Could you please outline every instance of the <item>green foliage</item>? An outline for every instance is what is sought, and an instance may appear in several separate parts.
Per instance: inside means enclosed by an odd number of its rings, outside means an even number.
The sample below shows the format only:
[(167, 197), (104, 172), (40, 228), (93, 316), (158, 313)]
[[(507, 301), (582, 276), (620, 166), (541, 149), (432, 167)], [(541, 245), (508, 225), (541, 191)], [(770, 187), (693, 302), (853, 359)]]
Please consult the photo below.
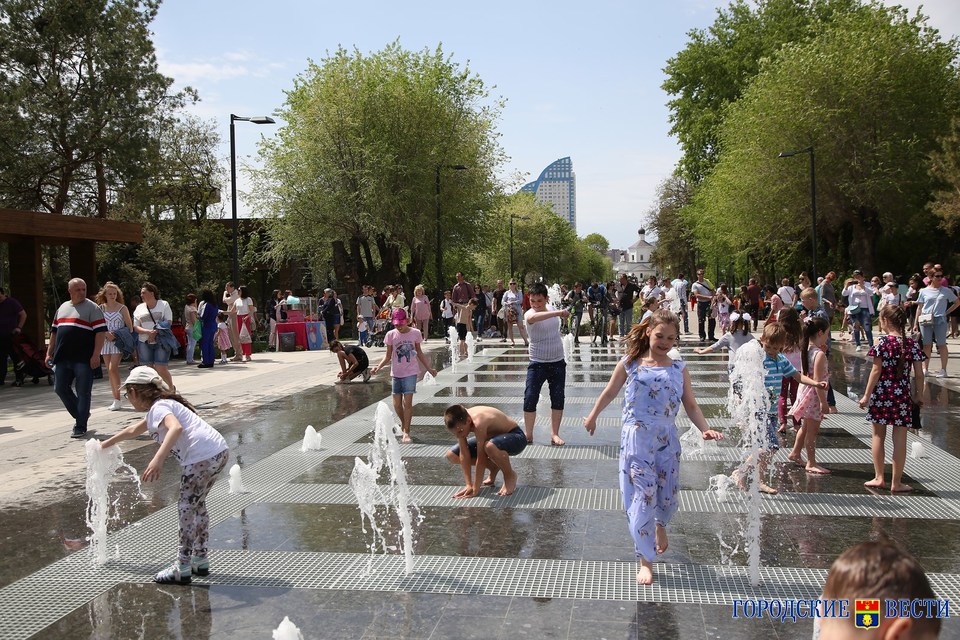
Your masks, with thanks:
[[(502, 104), (490, 96), (481, 79), (438, 49), (409, 52), (394, 43), (371, 55), (339, 49), (298, 76), (278, 116), (287, 123), (274, 139), (260, 143), (266, 169), (258, 175), (259, 210), (272, 217), (266, 256), (278, 265), (294, 258), (305, 262), (320, 274), (332, 267), (338, 279), (349, 284), (398, 282), (411, 286), (424, 280), (424, 272), (432, 273), (436, 246), (438, 174), (440, 187), (441, 248), (452, 256), (461, 247), (478, 244), (496, 191), (494, 172), (503, 159), (494, 127)], [(445, 282), (458, 266), (446, 259)], [(454, 165), (467, 166), (467, 170), (455, 170)]]
[[(834, 19), (813, 41), (787, 46), (752, 82), (739, 101), (728, 107), (721, 130), (723, 152), (717, 165), (699, 189), (693, 205), (684, 211), (707, 258), (741, 256), (797, 268), (808, 268), (810, 228), (810, 180), (807, 155), (778, 159), (777, 152), (814, 147), (816, 155), (818, 227), (821, 254), (854, 261), (865, 269), (874, 269), (876, 244), (884, 234), (899, 234), (925, 225), (923, 213), (933, 185), (928, 172), (928, 155), (937, 148), (937, 139), (949, 131), (950, 117), (957, 105), (956, 41), (944, 42), (917, 17), (909, 18), (905, 10), (873, 6)], [(914, 259), (913, 248), (898, 246), (896, 255), (884, 255), (885, 265), (896, 269)]]
[(532, 282), (543, 276), (548, 283), (561, 282), (587, 281), (593, 278), (609, 278), (612, 274), (610, 260), (598, 253), (584, 240), (579, 239), (568, 223), (554, 213), (550, 205), (536, 202), (534, 194), (523, 192), (500, 198), (499, 205), (488, 219), (483, 241), (474, 253), (472, 263), (476, 265), (481, 283), (510, 277), (510, 222), (513, 215), (513, 232), (514, 274), (524, 282)]
[(160, 109), (180, 106), (190, 93), (168, 94), (172, 80), (159, 73), (149, 29), (160, 2), (154, 0), (9, 0), (3, 5), (0, 23), (0, 201), (7, 207), (105, 217), (117, 196), (130, 182), (146, 178), (150, 152), (156, 145), (151, 124)]
[(609, 241), (602, 235), (598, 233), (591, 233), (583, 238), (583, 242), (587, 244), (593, 250), (602, 255), (608, 251), (610, 247)]
[(953, 118), (950, 132), (941, 141), (942, 149), (931, 156), (931, 174), (933, 178), (939, 181), (938, 188), (935, 194), (935, 199), (931, 204), (931, 208), (941, 221), (941, 225), (948, 233), (955, 234), (960, 231), (960, 118)]
[(673, 97), (668, 103), (670, 110), (671, 133), (677, 136), (684, 152), (678, 170), (689, 181), (696, 185), (709, 173), (721, 156), (724, 144), (719, 134), (727, 106), (737, 101), (767, 60), (775, 55), (786, 43), (807, 41), (817, 35), (831, 21), (856, 10), (860, 5), (859, 0), (760, 0), (756, 3), (736, 0), (725, 9), (718, 10), (716, 21), (706, 30), (695, 29), (688, 33), (689, 40), (685, 48), (668, 61), (664, 71), (667, 77), (661, 88)]
[(693, 231), (683, 212), (693, 201), (693, 189), (689, 182), (679, 174), (674, 174), (663, 181), (658, 187), (657, 201), (648, 213), (649, 227), (657, 235), (657, 243), (650, 260), (656, 265), (661, 273), (670, 274), (684, 273), (688, 275), (695, 272), (697, 255)]

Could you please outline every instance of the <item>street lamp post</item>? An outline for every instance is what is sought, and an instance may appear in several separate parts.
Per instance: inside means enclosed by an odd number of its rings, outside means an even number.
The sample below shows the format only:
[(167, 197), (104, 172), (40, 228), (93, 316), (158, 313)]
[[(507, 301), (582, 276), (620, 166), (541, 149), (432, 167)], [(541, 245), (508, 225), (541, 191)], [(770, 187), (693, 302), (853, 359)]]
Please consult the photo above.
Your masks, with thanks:
[(469, 169), (464, 165), (459, 164), (455, 165), (437, 165), (435, 175), (436, 232), (436, 254), (435, 258), (436, 278), (436, 286), (438, 291), (442, 293), (443, 289), (442, 272), (441, 220), (441, 169), (445, 168), (460, 171)]
[(812, 255), (812, 267), (811, 282), (817, 283), (817, 226), (815, 175), (815, 156), (814, 147), (811, 146), (801, 150), (781, 152), (778, 157), (783, 158), (790, 157), (801, 154), (808, 153), (810, 160), (810, 184), (811, 204), (812, 226), (812, 237), (811, 241)]
[(515, 278), (514, 265), (513, 235), (513, 222), (515, 219), (522, 220), (529, 220), (530, 216), (522, 216), (514, 214), (510, 214), (510, 242), (509, 246), (510, 250), (510, 278)]
[(232, 232), (232, 280), (235, 286), (239, 284), (238, 277), (238, 222), (237, 207), (235, 141), (235, 121), (244, 121), (256, 124), (275, 124), (275, 120), (268, 116), (243, 117), (230, 114), (230, 154), (231, 188)]

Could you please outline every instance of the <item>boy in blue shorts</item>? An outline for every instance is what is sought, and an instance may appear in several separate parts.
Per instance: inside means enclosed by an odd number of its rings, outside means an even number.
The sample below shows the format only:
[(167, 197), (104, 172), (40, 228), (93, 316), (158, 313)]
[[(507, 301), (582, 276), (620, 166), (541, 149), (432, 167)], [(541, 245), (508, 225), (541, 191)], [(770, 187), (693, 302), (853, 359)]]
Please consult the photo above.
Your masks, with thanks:
[[(818, 386), (826, 390), (828, 382), (818, 382), (804, 375), (793, 366), (781, 352), (788, 340), (788, 333), (780, 323), (769, 322), (765, 325), (760, 341), (766, 354), (763, 363), (765, 371), (764, 386), (768, 394), (769, 401), (767, 413), (762, 417), (766, 425), (766, 450), (760, 453), (758, 464), (761, 478), (765, 477), (768, 464), (779, 447), (777, 410), (779, 396), (784, 378), (790, 377), (805, 385)], [(759, 488), (762, 493), (776, 494), (777, 490), (760, 480)], [(745, 481), (741, 475), (735, 478), (743, 489)]]
[[(503, 471), (504, 483), (497, 495), (503, 496), (513, 494), (517, 484), (517, 474), (513, 471), (509, 457), (521, 453), (527, 444), (525, 433), (518, 423), (496, 408), (485, 406), (475, 406), (468, 409), (458, 403), (447, 408), (444, 414), (446, 428), (456, 435), (458, 442), (445, 456), (451, 464), (461, 464), (466, 486), (455, 494), (453, 498), (465, 498), (474, 497), (481, 486), (493, 486), (498, 472)], [(490, 468), (490, 478), (483, 480), (486, 468)], [(475, 473), (470, 469), (475, 466)]]

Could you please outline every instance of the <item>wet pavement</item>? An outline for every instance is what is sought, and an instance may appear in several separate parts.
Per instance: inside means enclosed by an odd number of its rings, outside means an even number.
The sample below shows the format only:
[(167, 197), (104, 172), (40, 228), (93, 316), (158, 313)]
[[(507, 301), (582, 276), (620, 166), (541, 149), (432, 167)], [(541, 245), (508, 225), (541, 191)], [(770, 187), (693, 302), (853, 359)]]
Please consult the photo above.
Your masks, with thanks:
[[(685, 450), (681, 470), (681, 508), (669, 525), (670, 547), (657, 561), (653, 588), (635, 585), (636, 563), (617, 492), (618, 401), (610, 405), (592, 439), (579, 425), (612, 371), (616, 351), (582, 346), (569, 370), (562, 448), (550, 447), (546, 415), (538, 418), (534, 444), (514, 460), (520, 487), (514, 496), (498, 499), (489, 490), (469, 501), (450, 500), (463, 481), (460, 469), (442, 460), (443, 452), (452, 442), (440, 418), (449, 401), (492, 404), (519, 418), (526, 360), (522, 351), (484, 342), (473, 364), (462, 362), (451, 372), (445, 349), (430, 353), (442, 370), (438, 387), (417, 389), (412, 445), (403, 446), (409, 480), (423, 516), (415, 531), (416, 572), (405, 576), (401, 555), (377, 556), (367, 576), (369, 535), (363, 533), (355, 498), (346, 486), (356, 456), (366, 457), (376, 402), (389, 397), (388, 378), (344, 386), (323, 385), (239, 408), (212, 405), (205, 416), (224, 433), (250, 494), (228, 495), (225, 477), (211, 495), (211, 575), (187, 587), (153, 585), (150, 576), (175, 557), (178, 474), (170, 459), (159, 482), (144, 486), (142, 499), (129, 481), (117, 480), (110, 488), (119, 512), (111, 527), (110, 549), (118, 556), (99, 569), (92, 566), (83, 544), (85, 503), (82, 475), (73, 474), (44, 496), (4, 504), (0, 528), (5, 553), (0, 556), (0, 638), (267, 638), (287, 615), (308, 638), (810, 638), (812, 623), (732, 619), (732, 597), (817, 597), (826, 569), (843, 549), (884, 532), (918, 556), (940, 597), (960, 597), (960, 397), (947, 386), (929, 387), (921, 435), (931, 457), (906, 462), (906, 480), (918, 490), (910, 496), (869, 495), (861, 484), (871, 476), (868, 427), (850, 399), (862, 391), (868, 370), (865, 360), (840, 348), (833, 353), (830, 369), (842, 412), (826, 421), (817, 447), (834, 473), (828, 477), (812, 476), (778, 458), (771, 478), (781, 495), (764, 499), (760, 587), (753, 589), (745, 579), (746, 554), (739, 539), (743, 514), (707, 494), (709, 476), (731, 471), (737, 455), (729, 441), (703, 451)], [(683, 348), (705, 416), (724, 425), (725, 356), (700, 357)], [(301, 453), (298, 445), (308, 423), (324, 434), (322, 451)], [(125, 453), (126, 461), (141, 471), (156, 450), (148, 442)], [(941, 638), (960, 638), (960, 625), (948, 619)], [(399, 524), (388, 516), (386, 529), (395, 534)]]

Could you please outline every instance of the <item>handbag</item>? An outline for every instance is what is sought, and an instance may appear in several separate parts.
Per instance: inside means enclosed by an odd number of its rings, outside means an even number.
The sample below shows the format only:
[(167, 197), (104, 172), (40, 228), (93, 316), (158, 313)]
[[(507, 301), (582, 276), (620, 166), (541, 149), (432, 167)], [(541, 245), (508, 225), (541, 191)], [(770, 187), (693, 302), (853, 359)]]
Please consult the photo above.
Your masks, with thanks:
[(847, 307), (847, 312), (851, 315), (858, 313), (860, 310), (860, 305), (858, 304), (852, 304)]
[(198, 318), (194, 323), (192, 331), (192, 338), (197, 341), (201, 340), (202, 336), (202, 324)]
[(252, 343), (252, 338), (250, 332), (248, 328), (247, 323), (243, 323), (243, 324), (239, 333), (239, 340), (241, 344), (248, 344)]
[(918, 323), (922, 325), (933, 325), (933, 313), (927, 313), (925, 314), (918, 314)]

